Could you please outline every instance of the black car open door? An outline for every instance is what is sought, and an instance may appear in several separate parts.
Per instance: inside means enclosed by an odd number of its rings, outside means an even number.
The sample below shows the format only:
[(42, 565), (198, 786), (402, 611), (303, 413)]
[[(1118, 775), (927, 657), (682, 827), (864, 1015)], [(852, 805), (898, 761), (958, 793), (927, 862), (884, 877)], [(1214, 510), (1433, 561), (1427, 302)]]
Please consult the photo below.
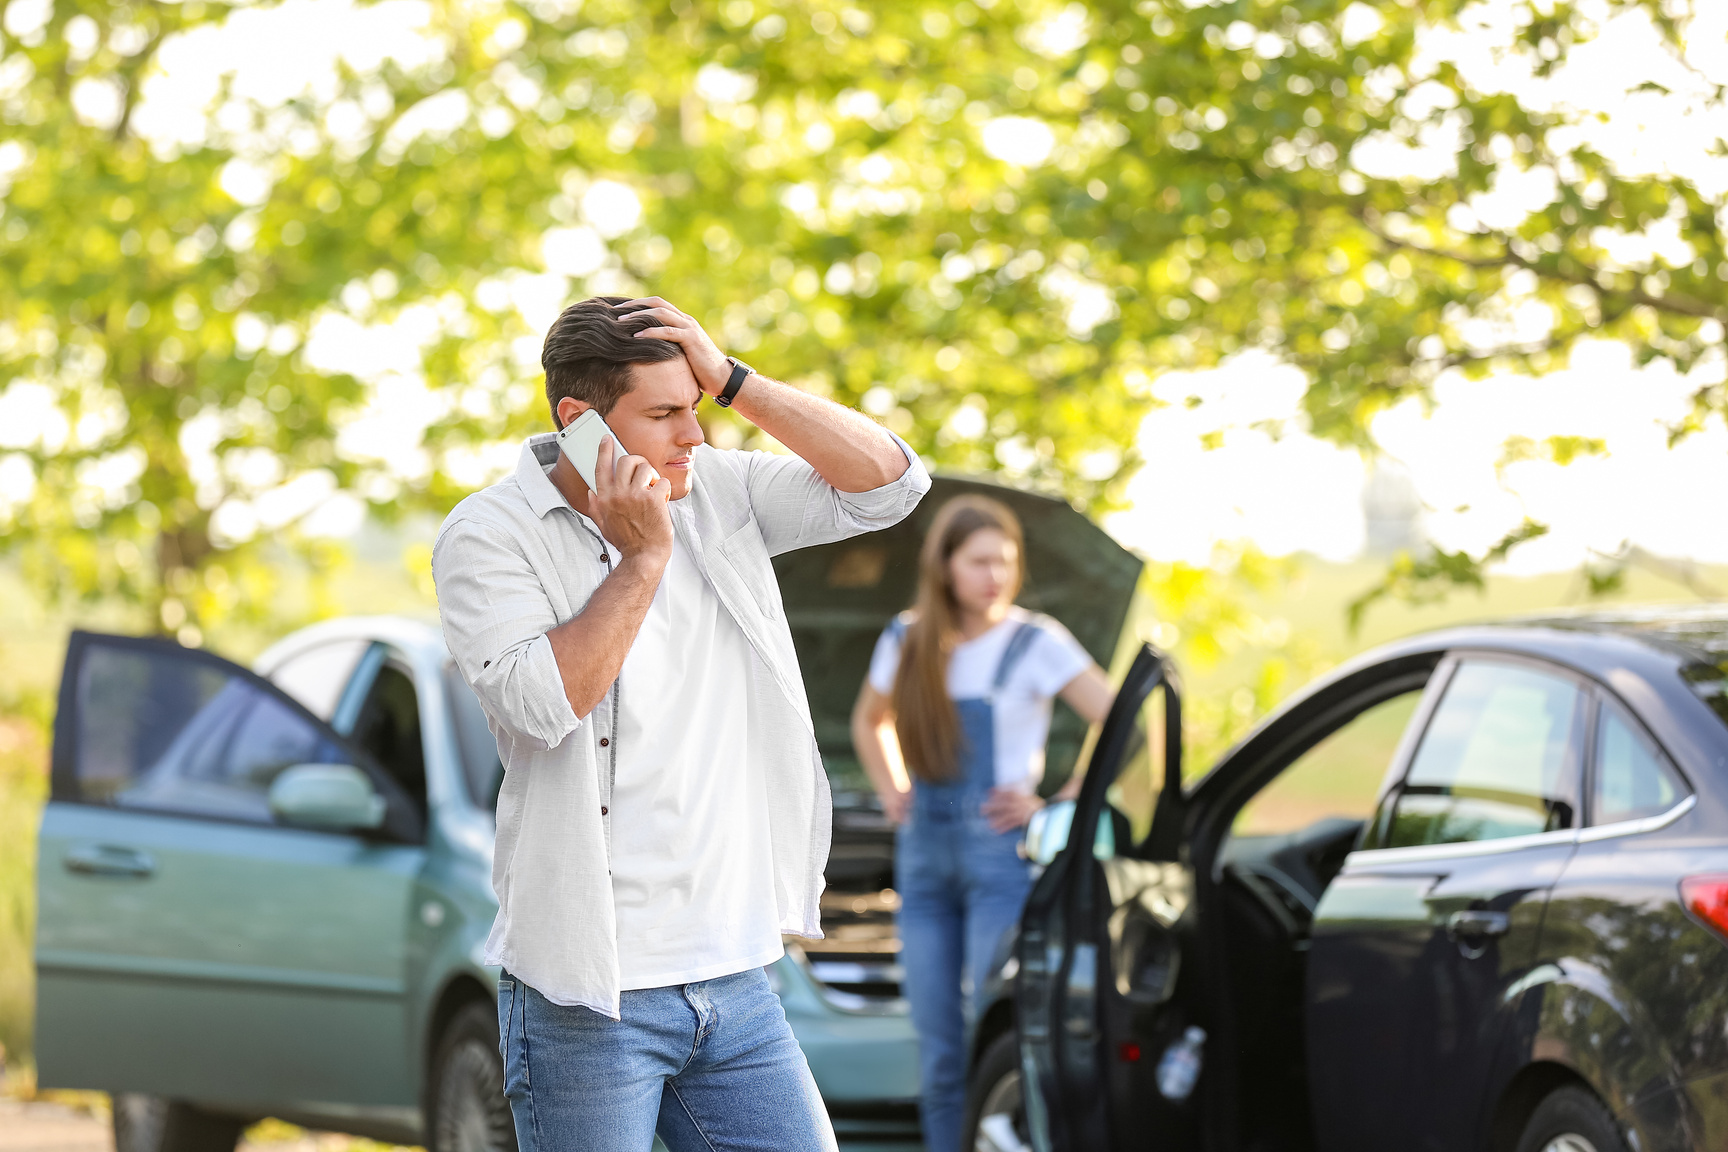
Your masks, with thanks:
[(1179, 858), (1184, 799), (1181, 783), (1180, 694), (1169, 659), (1150, 647), (1142, 647), (1123, 682), (1089, 765), (1066, 847), (1040, 877), (1028, 901), (1017, 947), (1016, 1004), (1028, 1125), (1037, 1152), (1095, 1152), (1134, 1149), (1186, 1152), (1199, 1146), (1198, 1077), (1206, 1038), (1193, 1010), (1198, 995), (1187, 931), (1194, 887), (1191, 871)]

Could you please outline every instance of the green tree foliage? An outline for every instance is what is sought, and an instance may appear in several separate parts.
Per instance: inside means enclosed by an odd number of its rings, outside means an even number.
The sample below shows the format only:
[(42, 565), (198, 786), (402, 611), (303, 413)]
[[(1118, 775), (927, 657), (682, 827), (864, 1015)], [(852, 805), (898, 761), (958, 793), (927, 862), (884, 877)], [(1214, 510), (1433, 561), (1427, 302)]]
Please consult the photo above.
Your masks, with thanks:
[(1153, 562), (1142, 575), (1142, 608), (1153, 620), (1137, 623), (1146, 640), (1174, 654), (1183, 671), (1205, 677), (1225, 661), (1247, 657), (1248, 670), (1229, 694), (1187, 691), (1183, 702), (1184, 778), (1195, 777), (1209, 770), (1219, 756), (1249, 732), (1255, 721), (1326, 666), (1327, 658), (1312, 637), (1292, 632), (1286, 620), (1263, 618), (1249, 607), (1252, 597), (1267, 595), (1299, 576), (1295, 559), (1271, 559), (1252, 548), (1219, 549), (1208, 566), (1200, 567), (1180, 562)]
[[(1469, 12), (1459, 0), (1234, 2), (1003, 0), (865, 7), (823, 0), (640, 3), (620, 0), (443, 0), (366, 10), (414, 28), (385, 51), (346, 45), (333, 73), (285, 100), (225, 80), (191, 129), (150, 120), (152, 86), (218, 45), (208, 30), (267, 14), (205, 1), (10, 0), (0, 35), (0, 378), (65, 418), (0, 462), (4, 488), (35, 487), (0, 528), (42, 586), (65, 596), (130, 596), (169, 628), (271, 603), (262, 544), (298, 540), (296, 510), (329, 489), (356, 493), (381, 511), (450, 505), (474, 483), (483, 446), (544, 425), (532, 350), (547, 302), (600, 289), (661, 291), (704, 320), (730, 351), (877, 414), (941, 466), (1045, 486), (1095, 508), (1110, 506), (1135, 465), (1134, 435), (1158, 373), (1264, 347), (1307, 372), (1306, 414), (1317, 434), (1365, 447), (1371, 418), (1453, 367), (1551, 369), (1581, 335), (1620, 338), (1685, 370), (1721, 349), (1725, 303), (1722, 202), (1677, 176), (1623, 174), (1591, 147), (1574, 114), (1473, 87), (1426, 35)], [(417, 333), (426, 432), (421, 449), (387, 464), (342, 439), (375, 382), (333, 370), (312, 348), (331, 320), (404, 323)], [(1675, 53), (1675, 76), (1708, 105), (1722, 99), (1680, 61), (1687, 19), (1657, 0), (1517, 4), (1503, 62), (1546, 76), (1615, 11), (1641, 10)], [(1489, 226), (1471, 205), (1515, 171), (1552, 176), (1554, 199), (1511, 226)], [(1604, 243), (1662, 225), (1679, 240), (1639, 267), (1614, 262)], [(1440, 159), (1420, 176), (1399, 175), (1396, 160), (1421, 141)], [(1536, 337), (1511, 321), (1532, 302), (1547, 311)], [(1700, 389), (1695, 424), (1723, 406), (1721, 388)]]

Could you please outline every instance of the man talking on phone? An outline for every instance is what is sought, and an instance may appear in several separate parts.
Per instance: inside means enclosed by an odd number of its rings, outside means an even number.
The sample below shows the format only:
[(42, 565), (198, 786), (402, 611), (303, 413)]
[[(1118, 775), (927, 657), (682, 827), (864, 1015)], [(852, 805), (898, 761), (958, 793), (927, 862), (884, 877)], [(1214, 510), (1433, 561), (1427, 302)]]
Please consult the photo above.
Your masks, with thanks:
[[(664, 300), (597, 297), (566, 308), (547, 334), (542, 358), (551, 413), (560, 430), (593, 409), (611, 430), (594, 451), (591, 488), (551, 432), (527, 439), (515, 474), (459, 503), (440, 529), (432, 563), (449, 651), (487, 711), (506, 769), (498, 800), (494, 886), (499, 903), (484, 962), (501, 966), (499, 1008), (506, 1091), (522, 1152), (648, 1152), (656, 1131), (673, 1151), (835, 1149), (835, 1139), (816, 1087), (763, 969), (782, 955), (781, 935), (820, 936), (818, 904), (831, 833), (830, 799), (771, 556), (884, 528), (906, 517), (930, 485), (926, 471), (905, 443), (862, 414), (774, 380), (723, 354), (697, 322)], [(702, 402), (728, 406), (786, 447), (791, 454), (718, 450), (706, 444), (696, 416)]]

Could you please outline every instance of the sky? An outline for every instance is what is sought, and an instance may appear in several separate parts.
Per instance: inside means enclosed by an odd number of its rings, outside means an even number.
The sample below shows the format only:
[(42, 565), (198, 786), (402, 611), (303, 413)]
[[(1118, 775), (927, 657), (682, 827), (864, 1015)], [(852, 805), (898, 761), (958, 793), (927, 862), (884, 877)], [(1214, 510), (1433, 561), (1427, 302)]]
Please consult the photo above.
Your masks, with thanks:
[[(1304, 379), (1263, 353), (1246, 353), (1214, 371), (1163, 375), (1152, 388), (1161, 402), (1138, 433), (1145, 465), (1127, 488), (1131, 507), (1106, 518), (1108, 530), (1151, 558), (1204, 563), (1219, 545), (1244, 540), (1275, 556), (1299, 551), (1338, 561), (1354, 558), (1364, 547), (1363, 493), (1372, 468), (1396, 473), (1419, 497), (1422, 529), (1438, 546), (1482, 550), (1528, 516), (1552, 525), (1551, 535), (1520, 548), (1506, 568), (1519, 573), (1564, 569), (1632, 543), (1659, 555), (1728, 563), (1728, 503), (1709, 498), (1728, 489), (1728, 434), (1718, 424), (1670, 449), (1666, 437), (1697, 386), (1723, 377), (1719, 361), (1683, 379), (1662, 365), (1636, 369), (1626, 347), (1598, 342), (1578, 348), (1569, 367), (1542, 378), (1440, 379), (1429, 404), (1411, 401), (1378, 416), (1371, 429), (1382, 453), (1374, 460), (1308, 436), (1297, 411)], [(1673, 68), (1645, 17), (1618, 17), (1550, 80), (1494, 49), (1509, 37), (1516, 0), (1488, 0), (1471, 8), (1463, 27), (1425, 40), (1430, 58), (1453, 60), (1481, 90), (1514, 92), (1525, 104), (1599, 113), (1579, 134), (1630, 173), (1671, 171), (1687, 175), (1708, 195), (1728, 189), (1728, 157), (1709, 155), (1709, 141), (1728, 137), (1728, 111), (1707, 101), (1710, 82), (1728, 82), (1728, 3), (1699, 0), (1686, 54), (1695, 74)], [(225, 75), (233, 75), (234, 96), (271, 105), (303, 93), (334, 93), (340, 63), (364, 71), (388, 56), (415, 65), (437, 51), (421, 34), (429, 9), (417, 0), (288, 0), (234, 14), (225, 27), (201, 29), (164, 47), (162, 71), (150, 79), (132, 125), (164, 155), (200, 137)], [(410, 479), (427, 467), (420, 435), (442, 404), (418, 378), (419, 348), (439, 327), (438, 304), (408, 307), (391, 326), (364, 327), (335, 309), (310, 334), (303, 354), (317, 367), (352, 372), (373, 385), (372, 401), (342, 433), (343, 451), (385, 463), (385, 472)], [(583, 195), (583, 226), (556, 229), (545, 238), (546, 267), (486, 289), (542, 331), (575, 283), (599, 271), (609, 241), (636, 226), (642, 207), (624, 184), (596, 180)], [(307, 479), (278, 483), (263, 460), (253, 462), (255, 497), (227, 501), (217, 512), (215, 533), (236, 540), (301, 518), (312, 533), (352, 534), (364, 520), (360, 501)], [(1540, 172), (1503, 182), (1467, 209), (1484, 223), (1504, 227), (1554, 195)], [(1606, 441), (1608, 454), (1559, 465), (1532, 460), (1497, 468), (1508, 437), (1586, 436)], [(17, 384), (0, 397), (0, 445), (55, 417), (47, 389)], [(1040, 162), (1040, 123), (1007, 116), (985, 130), (987, 147), (1021, 163)], [(1351, 158), (1365, 172), (1425, 171), (1445, 153), (1367, 144)], [(267, 154), (226, 170), (223, 185), (241, 203), (268, 194)], [(475, 454), (458, 468), (477, 487), (512, 466), (516, 446), (500, 444)], [(469, 111), (433, 100), (412, 111), (398, 133), (458, 122)], [(74, 108), (95, 124), (114, 114), (114, 94), (83, 86), (73, 92)], [(212, 484), (219, 466), (206, 446), (216, 431), (193, 424), (185, 445)], [(51, 0), (10, 0), (3, 19), (14, 35), (45, 13)], [(1677, 242), (1657, 229), (1614, 252), (1624, 263)], [(479, 382), (453, 402), (485, 406), (491, 382)], [(1379, 17), (1360, 3), (1350, 13), (1357, 27), (1369, 32)], [(260, 347), (273, 338), (263, 326), (236, 337)], [(537, 359), (537, 340), (519, 354), (525, 378)], [(0, 456), (0, 497), (12, 481)], [(1219, 447), (1204, 448), (1202, 435), (1222, 432)], [(1633, 89), (1659, 77), (1667, 92)], [(709, 87), (738, 76), (714, 74)]]

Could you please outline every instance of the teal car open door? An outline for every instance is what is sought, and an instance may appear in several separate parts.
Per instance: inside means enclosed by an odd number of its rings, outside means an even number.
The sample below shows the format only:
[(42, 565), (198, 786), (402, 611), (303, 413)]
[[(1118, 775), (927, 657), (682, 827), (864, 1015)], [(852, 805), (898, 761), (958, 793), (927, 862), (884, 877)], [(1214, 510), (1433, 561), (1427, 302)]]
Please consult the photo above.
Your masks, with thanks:
[(37, 1062), (42, 1082), (147, 1093), (228, 1108), (291, 1114), (295, 1105), (333, 1102), (412, 1109), (415, 1102), (406, 989), (406, 919), (423, 858), (423, 818), (395, 780), (366, 753), (265, 680), (216, 656), (161, 640), (75, 633), (69, 644), (56, 722), (51, 797), (41, 826)]

